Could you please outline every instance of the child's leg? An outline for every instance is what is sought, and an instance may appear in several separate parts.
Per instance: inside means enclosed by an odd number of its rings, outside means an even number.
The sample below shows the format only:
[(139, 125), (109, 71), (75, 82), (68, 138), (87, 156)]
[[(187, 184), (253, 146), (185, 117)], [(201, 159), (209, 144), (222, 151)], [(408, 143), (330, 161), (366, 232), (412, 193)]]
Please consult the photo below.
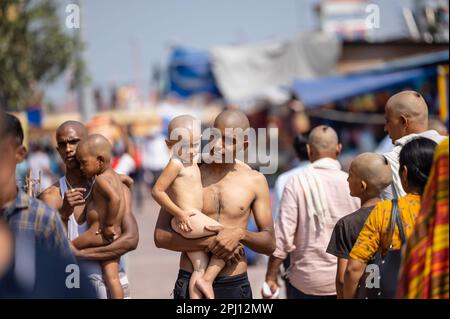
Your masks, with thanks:
[(189, 220), (191, 224), (192, 231), (188, 232), (184, 232), (178, 228), (178, 227), (175, 223), (175, 218), (172, 218), (171, 225), (172, 229), (184, 237), (190, 239), (195, 239), (210, 236), (216, 234), (213, 232), (211, 232), (205, 229), (205, 227), (212, 227), (210, 226), (218, 227), (222, 227), (220, 223), (199, 211), (193, 216), (191, 216)]
[(123, 299), (124, 295), (119, 276), (119, 259), (104, 261), (101, 263), (103, 276), (106, 284), (109, 289), (112, 299)]
[(99, 227), (98, 223), (91, 225), (89, 229), (85, 232), (72, 241), (72, 244), (78, 249), (83, 249), (93, 247), (97, 247), (106, 245), (107, 243), (103, 238), (101, 234), (97, 234)]
[(206, 269), (205, 273), (202, 278), (198, 279), (195, 284), (197, 289), (208, 299), (214, 299), (213, 283), (216, 278), (225, 266), (226, 265), (225, 261), (214, 256), (212, 256), (207, 269)]
[[(224, 261), (213, 256), (209, 262), (206, 254), (206, 265), (199, 268), (204, 270), (195, 271), (196, 267), (194, 264), (194, 259), (198, 260), (200, 256), (196, 256), (193, 260), (189, 255), (193, 253), (188, 253), (188, 255), (194, 267), (194, 271), (190, 281), (189, 290), (191, 298), (194, 299), (193, 296), (203, 295), (208, 299), (214, 299), (214, 294), (212, 284), (214, 280), (225, 266), (225, 261)], [(174, 230), (185, 238), (194, 239), (213, 235), (216, 233), (205, 230), (205, 227), (222, 227), (222, 225), (215, 220), (207, 216), (201, 212), (197, 212), (194, 216), (190, 217), (190, 221), (192, 229), (192, 232), (184, 232), (179, 229), (175, 223), (175, 218), (172, 219), (171, 224)], [(195, 287), (191, 288), (193, 283)], [(199, 253), (205, 254), (202, 252), (194, 252)], [(206, 271), (204, 269), (208, 267)]]
[(190, 299), (202, 299), (202, 295), (200, 291), (196, 287), (196, 281), (203, 276), (208, 265), (209, 259), (208, 255), (202, 251), (197, 251), (195, 252), (187, 252), (187, 256), (188, 256), (193, 266), (193, 272), (189, 284), (189, 293)]

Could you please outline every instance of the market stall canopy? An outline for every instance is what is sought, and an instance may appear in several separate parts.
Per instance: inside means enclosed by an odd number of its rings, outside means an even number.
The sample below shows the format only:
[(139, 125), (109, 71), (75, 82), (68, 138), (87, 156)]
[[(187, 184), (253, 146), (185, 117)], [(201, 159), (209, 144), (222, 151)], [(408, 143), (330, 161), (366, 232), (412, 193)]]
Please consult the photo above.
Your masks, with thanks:
[(175, 93), (182, 98), (186, 98), (192, 95), (202, 93), (208, 93), (216, 96), (220, 96), (212, 73), (210, 56), (208, 52), (178, 47), (172, 49), (169, 60), (169, 92)]
[[(429, 65), (448, 62), (449, 55), (448, 51), (443, 53), (428, 55), (421, 57), (409, 58), (402, 61), (390, 62), (383, 67), (368, 71), (353, 74), (332, 76), (313, 80), (297, 80), (292, 84), (291, 89), (302, 101), (306, 107), (313, 108), (324, 104), (383, 89), (395, 85), (399, 85), (424, 78), (437, 76), (437, 67)], [(416, 67), (419, 65), (428, 65), (425, 67)], [(417, 66), (411, 69), (410, 66)]]
[(307, 33), (285, 41), (256, 43), (236, 46), (222, 46), (214, 47), (211, 51), (213, 73), (220, 91), (229, 103), (239, 103), (251, 99), (266, 98), (273, 103), (280, 102), (283, 97), (287, 97), (284, 91), (279, 88), (283, 85), (288, 85), (295, 79), (306, 79), (329, 75), (333, 73), (341, 52), (341, 43), (335, 36), (318, 33)]

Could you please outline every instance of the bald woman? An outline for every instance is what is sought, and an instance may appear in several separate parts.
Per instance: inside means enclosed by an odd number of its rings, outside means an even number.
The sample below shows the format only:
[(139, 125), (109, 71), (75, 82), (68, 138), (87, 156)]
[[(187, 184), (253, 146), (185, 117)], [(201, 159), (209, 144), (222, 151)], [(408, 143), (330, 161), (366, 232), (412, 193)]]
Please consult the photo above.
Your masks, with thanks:
[(418, 92), (412, 91), (402, 91), (389, 99), (385, 107), (385, 130), (391, 139), (394, 146), (393, 150), (384, 154), (391, 166), (393, 177), (393, 183), (384, 190), (382, 194), (382, 199), (389, 199), (398, 198), (406, 195), (401, 183), (399, 175), (399, 164), (398, 160), (400, 152), (403, 146), (414, 138), (419, 136), (430, 139), (439, 144), (445, 138), (435, 131), (428, 129), (428, 108), (425, 100)]

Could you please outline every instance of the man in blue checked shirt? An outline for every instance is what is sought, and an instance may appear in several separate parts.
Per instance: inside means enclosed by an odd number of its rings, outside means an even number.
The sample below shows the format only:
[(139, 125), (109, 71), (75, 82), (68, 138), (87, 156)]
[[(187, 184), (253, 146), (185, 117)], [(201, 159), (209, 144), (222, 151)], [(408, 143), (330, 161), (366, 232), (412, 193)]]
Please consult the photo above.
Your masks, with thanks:
[(64, 227), (58, 213), (42, 202), (29, 196), (17, 188), (15, 171), (16, 165), (23, 161), (26, 155), (26, 149), (23, 145), (23, 131), (20, 123), (15, 116), (0, 112), (0, 220), (8, 230), (13, 243), (13, 252), (9, 259), (5, 261), (6, 268), (0, 276), (0, 297), (13, 298), (75, 298), (92, 297), (92, 289), (81, 273), (71, 252)]

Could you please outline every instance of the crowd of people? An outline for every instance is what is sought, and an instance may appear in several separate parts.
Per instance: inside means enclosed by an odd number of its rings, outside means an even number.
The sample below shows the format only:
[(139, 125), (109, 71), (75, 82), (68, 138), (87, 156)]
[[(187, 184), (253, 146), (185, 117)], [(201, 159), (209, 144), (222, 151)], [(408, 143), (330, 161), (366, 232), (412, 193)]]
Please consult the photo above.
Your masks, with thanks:
[[(294, 146), (299, 162), (298, 166), (280, 176), (275, 185), (275, 201), (271, 204), (270, 190), (266, 177), (236, 157), (248, 141), (240, 145), (238, 135), (227, 136), (227, 130), (244, 131), (251, 127), (246, 114), (234, 109), (223, 110), (216, 118), (213, 125), (223, 138), (217, 139), (214, 154), (198, 154), (201, 137), (194, 128), (195, 118), (186, 115), (175, 117), (168, 125), (168, 138), (156, 138), (147, 152), (164, 153), (165, 159), (147, 167), (151, 175), (151, 193), (161, 207), (155, 229), (154, 240), (158, 248), (180, 252), (180, 267), (173, 294), (175, 299), (251, 299), (253, 295), (247, 273), (248, 264), (243, 247), (269, 257), (263, 297), (276, 298), (279, 294), (279, 274), (283, 264), (287, 299), (378, 298), (448, 298), (449, 259), (448, 247), (448, 138), (429, 129), (427, 104), (421, 95), (412, 91), (403, 91), (391, 97), (385, 107), (386, 130), (393, 144), (392, 151), (383, 154), (362, 153), (352, 161), (348, 174), (343, 170), (338, 158), (342, 150), (338, 135), (332, 127), (323, 124), (313, 128), (307, 137), (296, 136)], [(112, 144), (107, 135), (93, 134), (80, 122), (66, 121), (56, 131), (56, 150), (61, 159), (64, 173), (34, 198), (17, 185), (17, 167), (27, 156), (21, 124), (12, 114), (0, 113), (0, 151), (3, 155), (0, 170), (0, 298), (130, 298), (132, 290), (125, 271), (125, 254), (138, 246), (139, 232), (133, 212), (133, 180), (128, 175), (143, 165), (132, 144), (125, 137), (120, 148)], [(34, 171), (51, 170), (49, 162), (37, 151)], [(180, 129), (188, 133), (181, 138), (170, 134)], [(247, 227), (252, 216), (257, 228), (251, 232)], [(68, 274), (68, 266), (74, 273)]]
[[(445, 161), (445, 145), (449, 139), (429, 129), (427, 105), (421, 95), (412, 91), (403, 91), (389, 98), (385, 110), (386, 130), (394, 146), (390, 152), (382, 154), (366, 153), (357, 156), (351, 163), (349, 174), (342, 171), (336, 159), (342, 148), (332, 127), (323, 126), (313, 129), (306, 143), (310, 164), (301, 166), (286, 182), (279, 205), (279, 214), (275, 224), (276, 248), (269, 261), (265, 280), (270, 289), (265, 295), (269, 298), (277, 293), (280, 267), (286, 258), (290, 258), (286, 278), (287, 297), (292, 299), (325, 298), (393, 298), (398, 297), (421, 298), (448, 298), (448, 171), (443, 170), (441, 163), (439, 183), (432, 174), (438, 164), (436, 157), (433, 165), (433, 154), (440, 154), (439, 161)], [(433, 187), (435, 191), (439, 184), (441, 192), (437, 194), (426, 189)], [(428, 220), (427, 224), (422, 223), (415, 226), (418, 220)], [(435, 222), (434, 215), (439, 213), (439, 223)], [(420, 244), (422, 248), (418, 251), (411, 248)], [(439, 151), (434, 151), (440, 142)], [(421, 205), (426, 200), (428, 205)]]

